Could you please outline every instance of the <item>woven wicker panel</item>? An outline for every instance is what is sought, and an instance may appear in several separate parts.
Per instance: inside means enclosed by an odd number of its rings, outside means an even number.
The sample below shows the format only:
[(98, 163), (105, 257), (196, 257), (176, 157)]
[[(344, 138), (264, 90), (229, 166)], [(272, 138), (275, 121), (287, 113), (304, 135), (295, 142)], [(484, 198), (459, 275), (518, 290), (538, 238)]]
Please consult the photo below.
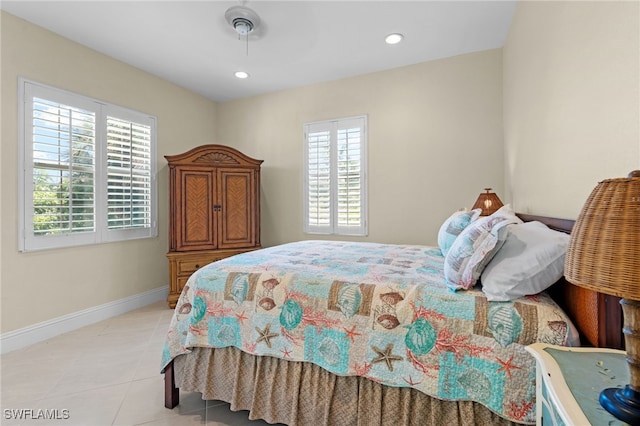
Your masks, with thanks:
[(226, 242), (241, 241), (249, 241), (251, 238), (251, 201), (252, 197), (251, 190), (251, 173), (243, 173), (241, 172), (235, 173), (226, 172), (221, 174), (223, 180), (224, 190), (222, 191), (223, 199), (222, 205), (224, 206), (226, 226), (223, 227), (224, 235), (223, 237)]
[(581, 339), (585, 343), (595, 347), (599, 347), (599, 330), (598, 303), (598, 294), (588, 290), (578, 287), (566, 285), (564, 289), (565, 293), (565, 299), (573, 302), (566, 306), (565, 309), (582, 334)]
[(624, 298), (640, 299), (640, 221), (640, 170), (637, 177), (610, 179), (600, 182), (588, 198), (573, 228), (565, 262), (565, 275), (567, 280), (582, 287)]
[(183, 183), (184, 187), (182, 191), (183, 200), (182, 212), (183, 210), (183, 220), (181, 224), (182, 234), (181, 245), (198, 244), (213, 244), (211, 227), (212, 223), (211, 199), (212, 185), (211, 175), (206, 173), (188, 171), (183, 173)]

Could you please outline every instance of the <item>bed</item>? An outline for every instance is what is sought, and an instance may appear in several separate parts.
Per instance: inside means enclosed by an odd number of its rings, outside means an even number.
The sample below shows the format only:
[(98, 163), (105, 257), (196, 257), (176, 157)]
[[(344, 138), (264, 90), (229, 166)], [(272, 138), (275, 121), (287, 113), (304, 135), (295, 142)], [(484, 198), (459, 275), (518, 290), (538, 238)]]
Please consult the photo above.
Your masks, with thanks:
[[(178, 301), (162, 355), (162, 369), (165, 375), (165, 407), (172, 408), (179, 404), (179, 390), (202, 392), (203, 398), (230, 402), (232, 410), (250, 410), (250, 418), (261, 418), (271, 423), (352, 425), (399, 424), (466, 424), (535, 424), (535, 362), (523, 347), (536, 341), (562, 345), (581, 344), (621, 348), (621, 314), (617, 299), (575, 287), (561, 279), (547, 291), (505, 302), (489, 301), (479, 285), (458, 292), (443, 283), (443, 269), (448, 259), (438, 247), (328, 241), (302, 241), (235, 256), (203, 267), (190, 278)], [(519, 221), (543, 223), (552, 230), (569, 233), (574, 221), (518, 214)]]

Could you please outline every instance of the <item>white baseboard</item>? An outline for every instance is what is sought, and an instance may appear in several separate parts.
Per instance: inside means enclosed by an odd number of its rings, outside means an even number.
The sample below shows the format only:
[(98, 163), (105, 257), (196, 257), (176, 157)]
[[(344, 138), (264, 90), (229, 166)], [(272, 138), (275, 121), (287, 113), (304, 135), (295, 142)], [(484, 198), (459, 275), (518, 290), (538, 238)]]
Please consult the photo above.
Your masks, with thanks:
[(4, 354), (53, 337), (127, 312), (159, 301), (166, 300), (168, 293), (168, 286), (158, 288), (111, 302), (59, 317), (0, 335), (0, 354)]

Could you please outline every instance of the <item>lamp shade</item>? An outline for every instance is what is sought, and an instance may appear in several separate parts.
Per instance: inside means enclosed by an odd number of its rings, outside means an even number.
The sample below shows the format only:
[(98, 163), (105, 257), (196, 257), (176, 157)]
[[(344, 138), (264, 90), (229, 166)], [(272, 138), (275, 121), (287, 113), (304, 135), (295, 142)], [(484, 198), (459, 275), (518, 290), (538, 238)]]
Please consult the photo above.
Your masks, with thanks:
[(573, 227), (565, 261), (565, 277), (570, 283), (599, 292), (640, 301), (640, 171), (633, 171), (627, 178), (609, 179), (601, 181), (591, 193)]
[(574, 225), (565, 257), (565, 279), (575, 285), (603, 293), (621, 297), (623, 320), (623, 333), (625, 337), (626, 357), (630, 374), (630, 383), (623, 388), (606, 388), (600, 394), (599, 400), (602, 407), (617, 418), (631, 425), (640, 425), (640, 210), (640, 170), (630, 172), (627, 178), (602, 180), (591, 193)]
[(495, 193), (489, 191), (493, 188), (485, 188), (485, 193), (480, 194), (472, 208), (473, 209), (482, 209), (481, 216), (487, 216), (492, 214), (504, 205), (499, 198)]

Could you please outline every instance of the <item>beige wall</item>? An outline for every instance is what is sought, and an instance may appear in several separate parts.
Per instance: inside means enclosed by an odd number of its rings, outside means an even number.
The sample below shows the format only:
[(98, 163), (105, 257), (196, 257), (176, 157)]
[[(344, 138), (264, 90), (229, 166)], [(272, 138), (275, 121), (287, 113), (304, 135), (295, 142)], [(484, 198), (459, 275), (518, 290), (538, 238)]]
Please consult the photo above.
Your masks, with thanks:
[[(195, 146), (212, 142), (216, 127), (216, 105), (202, 97), (49, 32), (2, 11), (1, 20), (1, 108), (1, 207), (0, 285), (2, 332), (6, 332), (95, 306), (117, 300), (168, 284), (168, 268), (165, 256), (168, 245), (167, 170), (163, 155), (178, 153)], [(17, 182), (17, 81), (18, 77), (23, 77), (157, 116), (158, 139), (159, 237), (153, 239), (26, 253), (17, 252)]]
[(575, 219), (587, 197), (600, 179), (626, 176), (629, 171), (640, 168), (640, 25), (640, 3), (611, 1), (599, 2), (542, 2), (520, 1), (518, 5), (503, 52), (504, 74), (505, 191), (518, 211)]
[(369, 178), (369, 236), (360, 240), (398, 243), (435, 244), (438, 227), (447, 216), (460, 207), (470, 207), (485, 186), (491, 186), (502, 196), (503, 168), (501, 50), (497, 49), (440, 60), (226, 103), (218, 104), (218, 143), (234, 145), (250, 156), (264, 160), (262, 175), (262, 240), (265, 245), (318, 237), (302, 234), (303, 124), (307, 122), (367, 114), (369, 130), (368, 160)]

